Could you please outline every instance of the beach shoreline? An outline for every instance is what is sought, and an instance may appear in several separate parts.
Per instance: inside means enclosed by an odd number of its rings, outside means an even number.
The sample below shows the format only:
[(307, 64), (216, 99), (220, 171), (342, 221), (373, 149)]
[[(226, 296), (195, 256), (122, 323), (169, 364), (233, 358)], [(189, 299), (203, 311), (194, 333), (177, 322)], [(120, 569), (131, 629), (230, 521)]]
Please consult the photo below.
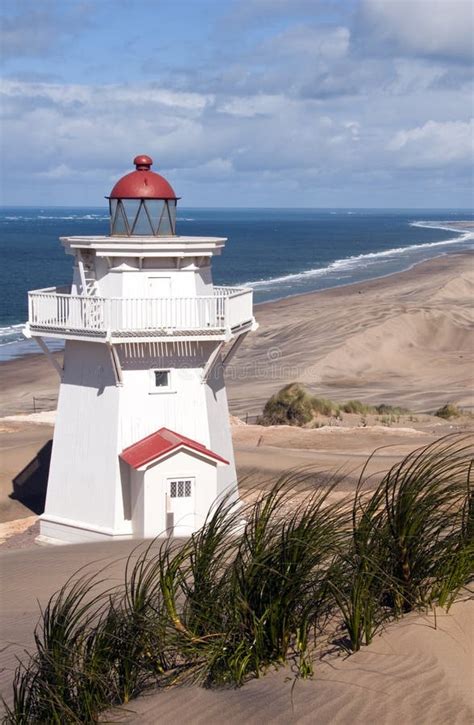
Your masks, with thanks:
[[(438, 257), (452, 254), (465, 253), (473, 250), (457, 249), (451, 250), (449, 245), (455, 245), (474, 238), (474, 220), (458, 220), (456, 221), (412, 221), (409, 226), (455, 232), (458, 236), (452, 239), (414, 244), (372, 252), (352, 255), (335, 260), (325, 267), (304, 270), (300, 272), (294, 272), (280, 278), (271, 277), (240, 284), (252, 288), (255, 296), (263, 287), (287, 280), (295, 282), (299, 279), (324, 278), (325, 274), (348, 265), (356, 265), (366, 259), (367, 261), (392, 255), (404, 255), (425, 249), (427, 250), (440, 247), (447, 247), (433, 256), (429, 256), (409, 262), (407, 261), (396, 268), (385, 273), (380, 272), (372, 273), (367, 269), (364, 276), (346, 282), (333, 280), (331, 284), (304, 290), (282, 293), (254, 303), (256, 308), (261, 304), (271, 303), (304, 295), (353, 285), (384, 278), (410, 270), (425, 262)], [(34, 341), (24, 339), (21, 332), (24, 323), (15, 322), (0, 328), (0, 365), (4, 362), (37, 354)], [(62, 349), (61, 340), (49, 340), (51, 350), (56, 351)]]

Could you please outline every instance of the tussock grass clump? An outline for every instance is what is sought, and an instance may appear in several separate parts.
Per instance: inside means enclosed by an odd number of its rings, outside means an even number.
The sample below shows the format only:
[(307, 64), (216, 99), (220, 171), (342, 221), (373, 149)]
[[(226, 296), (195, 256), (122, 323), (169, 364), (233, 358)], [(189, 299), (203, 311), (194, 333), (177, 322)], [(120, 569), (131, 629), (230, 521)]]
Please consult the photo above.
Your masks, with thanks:
[(375, 412), (380, 415), (393, 415), (395, 416), (406, 415), (411, 412), (406, 408), (383, 403), (379, 405), (375, 406)]
[(447, 403), (435, 412), (435, 416), (445, 419), (449, 420), (450, 419), (459, 417), (463, 415), (463, 411), (456, 405), (451, 403)]
[(299, 383), (292, 383), (285, 386), (268, 400), (264, 407), (262, 415), (258, 419), (257, 423), (261, 425), (296, 425), (301, 426), (310, 422), (313, 418), (312, 397)]
[(357, 414), (362, 416), (379, 414), (385, 416), (383, 423), (387, 424), (396, 421), (395, 416), (409, 414), (408, 410), (399, 406), (394, 406), (387, 404), (381, 404), (377, 406), (366, 404), (358, 400), (352, 400), (339, 404), (329, 399), (317, 397), (310, 394), (301, 384), (294, 382), (283, 387), (268, 400), (264, 407), (262, 414), (257, 420), (257, 424), (266, 426), (275, 425), (287, 425), (304, 426), (314, 421), (315, 417), (320, 416), (329, 417), (333, 416), (340, 417), (341, 412), (349, 414)]
[(364, 415), (375, 413), (376, 409), (372, 406), (365, 404), (358, 400), (351, 400), (342, 404), (341, 409), (342, 407), (343, 412)]
[[(166, 539), (156, 551), (151, 544), (132, 553), (127, 562), (123, 584), (107, 590), (103, 573), (73, 577), (46, 605), (35, 633), (36, 651), (18, 667), (13, 681), (13, 707), (7, 708), (4, 723), (94, 723), (103, 710), (128, 702), (145, 690), (192, 682), (208, 687), (239, 686), (270, 668), (292, 662), (298, 677), (312, 676), (315, 656), (315, 638), (333, 636), (335, 622), (339, 628), (333, 643), (351, 652), (367, 644), (389, 620), (436, 605), (449, 608), (461, 590), (474, 580), (474, 497), (472, 489), (473, 447), (469, 438), (452, 435), (416, 451), (391, 468), (374, 490), (366, 492), (362, 475), (351, 506), (332, 495), (333, 485), (317, 490), (310, 473), (297, 472), (279, 479), (270, 491), (259, 496), (256, 502), (240, 509), (228, 498), (217, 503), (201, 529), (183, 544)], [(300, 493), (302, 481), (307, 492), (297, 507), (290, 505), (297, 484)]]
[(317, 415), (330, 416), (334, 416), (338, 415), (340, 410), (340, 406), (333, 401), (324, 398), (312, 397), (312, 406), (313, 414)]
[(330, 400), (313, 396), (299, 383), (292, 383), (285, 386), (268, 400), (264, 407), (262, 415), (258, 418), (257, 423), (261, 425), (293, 425), (302, 426), (310, 423), (316, 415), (330, 416), (339, 414), (339, 406)]
[(277, 482), (273, 489), (245, 511), (246, 521), (238, 536), (232, 535), (231, 521), (234, 528), (238, 521), (225, 503), (210, 517), (201, 531), (167, 562), (163, 570), (163, 590), (169, 617), (174, 629), (173, 638), (180, 657), (192, 663), (193, 678), (208, 687), (218, 685), (242, 685), (249, 676), (257, 677), (271, 665), (284, 664), (291, 650), (301, 675), (306, 675), (312, 670), (308, 652), (309, 637), (319, 619), (330, 610), (332, 600), (327, 585), (327, 573), (344, 536), (343, 529), (336, 526), (336, 520), (341, 524), (341, 506), (327, 503), (329, 489), (309, 495), (297, 512), (285, 515), (293, 483), (288, 479)]
[[(387, 557), (386, 569), (395, 582), (395, 587), (388, 594), (390, 604), (398, 614), (418, 608), (424, 608), (439, 600), (439, 591), (451, 590), (451, 600), (474, 572), (474, 541), (470, 535), (471, 499), (473, 453), (469, 438), (448, 437), (409, 455), (385, 476), (377, 492), (384, 497), (384, 519), (381, 534)], [(443, 604), (447, 603), (449, 598), (442, 596)]]
[(467, 437), (449, 436), (410, 454), (389, 470), (375, 490), (369, 494), (363, 493), (364, 477), (360, 479), (353, 505), (351, 539), (347, 546), (340, 552), (328, 581), (344, 625), (347, 641), (342, 645), (351, 650), (358, 650), (364, 644), (369, 644), (375, 634), (387, 621), (414, 610), (425, 610), (436, 604), (449, 609), (461, 590), (474, 580), (474, 501), (472, 488), (473, 450), (472, 441)]

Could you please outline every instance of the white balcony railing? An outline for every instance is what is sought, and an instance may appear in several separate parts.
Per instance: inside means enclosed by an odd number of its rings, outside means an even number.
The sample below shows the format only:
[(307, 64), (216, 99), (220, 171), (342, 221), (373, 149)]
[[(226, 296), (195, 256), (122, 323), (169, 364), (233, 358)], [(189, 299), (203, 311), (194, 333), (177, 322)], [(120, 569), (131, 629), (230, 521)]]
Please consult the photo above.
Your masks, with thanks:
[(110, 338), (131, 337), (152, 337), (174, 335), (181, 333), (210, 334), (227, 334), (253, 323), (252, 289), (216, 287), (213, 295), (192, 297), (148, 298), (126, 298), (73, 295), (67, 293), (68, 288), (53, 287), (29, 292), (29, 328), (31, 333), (53, 334), (58, 335), (78, 334), (85, 336)]

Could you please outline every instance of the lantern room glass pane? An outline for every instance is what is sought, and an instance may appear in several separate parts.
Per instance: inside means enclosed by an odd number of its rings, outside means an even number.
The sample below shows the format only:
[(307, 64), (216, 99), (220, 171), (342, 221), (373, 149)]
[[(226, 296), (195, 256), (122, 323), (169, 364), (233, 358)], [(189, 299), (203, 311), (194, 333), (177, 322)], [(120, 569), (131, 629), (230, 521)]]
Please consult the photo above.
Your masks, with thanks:
[(121, 202), (127, 218), (128, 224), (130, 231), (132, 230), (138, 211), (139, 211), (140, 201), (139, 199), (122, 199)]
[(116, 212), (117, 204), (117, 200), (115, 199), (109, 199), (110, 224), (111, 234), (113, 234), (114, 220)]
[(168, 209), (171, 222), (171, 226), (172, 232), (170, 233), (175, 234), (176, 232), (176, 212), (177, 204), (176, 200), (170, 200), (166, 203), (168, 204)]
[(169, 236), (175, 234), (176, 216), (176, 200), (150, 199), (109, 199), (111, 222), (111, 234), (119, 236)]
[(112, 235), (119, 235), (121, 236), (128, 235), (128, 231), (124, 215), (122, 210), (122, 206), (120, 202), (118, 202), (115, 215), (112, 222)]
[(149, 236), (153, 234), (153, 230), (150, 224), (146, 211), (145, 207), (143, 202), (140, 207), (138, 214), (132, 234), (139, 236)]
[(153, 233), (155, 234), (159, 233), (158, 228), (161, 217), (164, 207), (165, 202), (163, 200), (147, 199), (145, 202), (153, 227)]
[(165, 236), (172, 235), (173, 233), (170, 221), (168, 209), (168, 204), (166, 203), (161, 219), (158, 234)]

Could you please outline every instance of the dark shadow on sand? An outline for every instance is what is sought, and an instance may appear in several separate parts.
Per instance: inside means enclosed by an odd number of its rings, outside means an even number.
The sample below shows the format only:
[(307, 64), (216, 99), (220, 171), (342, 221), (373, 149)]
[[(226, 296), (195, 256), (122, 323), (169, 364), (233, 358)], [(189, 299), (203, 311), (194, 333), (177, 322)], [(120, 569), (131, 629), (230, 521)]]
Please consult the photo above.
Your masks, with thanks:
[(19, 501), (37, 515), (43, 513), (45, 504), (47, 485), (52, 447), (52, 438), (40, 449), (36, 455), (12, 481), (14, 491), (10, 494), (10, 498)]

